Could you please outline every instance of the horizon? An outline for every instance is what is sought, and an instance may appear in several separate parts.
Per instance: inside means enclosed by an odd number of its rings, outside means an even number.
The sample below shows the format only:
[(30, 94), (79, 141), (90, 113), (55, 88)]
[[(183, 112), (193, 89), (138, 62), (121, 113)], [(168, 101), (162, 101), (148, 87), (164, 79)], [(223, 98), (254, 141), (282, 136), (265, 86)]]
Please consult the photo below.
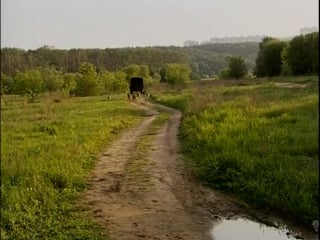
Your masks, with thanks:
[(15, 48), (27, 50), (35, 50), (45, 45), (52, 46), (56, 49), (103, 49), (147, 47), (183, 47), (185, 41), (191, 40), (201, 42), (208, 41), (212, 38), (259, 36), (264, 35), (279, 38), (285, 38), (297, 36), (302, 28), (318, 27), (318, 0), (305, 1), (299, 0), (289, 0), (262, 2), (250, 0), (227, 0), (223, 2), (215, 0), (164, 0), (160, 1), (140, 0), (131, 1), (123, 0), (111, 0), (104, 2), (97, 0), (54, 0), (31, 0), (27, 2), (22, 0), (2, 0), (1, 5), (1, 48)]
[[(221, 43), (214, 42), (210, 42), (211, 39), (200, 41), (202, 42), (195, 40), (185, 40), (183, 44), (177, 45), (163, 45), (143, 46), (133, 46), (113, 47), (106, 47), (98, 48), (100, 47), (80, 48), (73, 48), (75, 47), (69, 48), (58, 48), (52, 45), (44, 44), (33, 49), (28, 49), (16, 47), (7, 46), (1, 47), (1, 49), (8, 48), (18, 49), (26, 51), (33, 51), (42, 48), (46, 48), (52, 50), (62, 50), (83, 49), (100, 49), (98, 50), (105, 49), (115, 49), (136, 48), (146, 48), (167, 47), (188, 47), (198, 45), (198, 46), (202, 45), (215, 44), (232, 44), (247, 43), (251, 43), (256, 41), (234, 42), (235, 43), (226, 42), (219, 42)], [(250, 35), (232, 36), (214, 37), (218, 39), (229, 38), (252, 37), (271, 37), (279, 39), (291, 39), (296, 36), (298, 36), (301, 34), (296, 34), (298, 35), (283, 37), (278, 37), (267, 35)], [(188, 41), (193, 41), (198, 42), (198, 44), (192, 45), (184, 45), (185, 41), (186, 43)], [(303, 27), (306, 28), (316, 28), (318, 27)], [(316, 32), (318, 32), (318, 28), (317, 30)]]
[[(26, 51), (33, 51), (42, 48), (46, 48), (52, 50), (61, 50), (82, 49), (115, 49), (136, 48), (146, 48), (167, 47), (185, 47), (205, 45), (212, 44), (232, 44), (247, 43), (251, 43), (256, 41), (244, 41), (231, 43), (229, 42), (219, 42), (221, 43), (214, 42), (210, 42), (211, 39), (237, 38), (246, 37), (271, 37), (284, 40), (288, 40), (300, 35), (302, 34), (300, 32), (299, 34), (291, 36), (281, 37), (272, 36), (268, 35), (250, 35), (232, 36), (228, 36), (216, 37), (205, 40), (200, 41), (196, 40), (185, 40), (182, 44), (178, 45), (163, 45), (141, 46), (134, 46), (112, 47), (101, 47), (103, 48), (96, 47), (84, 48), (86, 47), (74, 48), (76, 47), (68, 48), (58, 48), (52, 45), (46, 44), (42, 44), (42, 45), (32, 49), (28, 49), (16, 47), (6, 46), (1, 46), (1, 49), (6, 48), (11, 48), (18, 49)], [(190, 46), (183, 44), (188, 41), (192, 41), (197, 42), (199, 43), (194, 45), (188, 45)], [(316, 28), (318, 33), (319, 30), (318, 27), (313, 26), (315, 27), (304, 27), (300, 29), (300, 31), (305, 28), (310, 28), (308, 29)]]

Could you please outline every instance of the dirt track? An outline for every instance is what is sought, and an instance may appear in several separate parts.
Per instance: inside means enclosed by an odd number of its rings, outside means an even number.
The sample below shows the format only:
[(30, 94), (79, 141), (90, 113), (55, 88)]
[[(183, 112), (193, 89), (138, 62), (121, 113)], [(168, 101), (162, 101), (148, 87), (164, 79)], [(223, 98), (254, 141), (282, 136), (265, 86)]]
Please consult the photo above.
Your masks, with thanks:
[[(180, 112), (161, 106), (136, 104), (136, 107), (145, 109), (145, 116), (143, 122), (138, 126), (126, 131), (103, 152), (91, 175), (89, 188), (83, 198), (83, 203), (90, 207), (90, 211), (102, 225), (111, 237), (116, 240), (157, 239), (179, 239), (192, 240), (211, 239), (209, 232), (215, 221), (222, 217), (230, 217), (242, 215), (243, 211), (234, 201), (199, 184), (184, 167), (179, 151), (179, 145), (177, 139), (177, 134), (181, 116)], [(159, 116), (159, 112), (168, 112), (170, 116), (161, 127), (155, 128), (155, 119)]]

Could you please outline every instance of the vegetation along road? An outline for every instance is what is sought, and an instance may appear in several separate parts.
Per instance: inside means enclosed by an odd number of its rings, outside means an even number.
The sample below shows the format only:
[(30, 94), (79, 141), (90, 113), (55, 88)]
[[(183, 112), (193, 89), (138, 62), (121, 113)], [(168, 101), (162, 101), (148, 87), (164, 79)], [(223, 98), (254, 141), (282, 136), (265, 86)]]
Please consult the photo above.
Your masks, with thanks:
[[(223, 219), (229, 219), (246, 218), (273, 226), (285, 222), (266, 211), (255, 211), (239, 200), (227, 196), (200, 183), (182, 158), (181, 151), (177, 138), (181, 117), (181, 112), (164, 106), (143, 102), (143, 104), (133, 103), (138, 108), (143, 108), (145, 116), (143, 122), (136, 127), (125, 132), (106, 149), (102, 153), (98, 162), (91, 175), (89, 188), (83, 196), (83, 204), (90, 207), (90, 211), (100, 222), (112, 239), (213, 239), (210, 230)], [(183, 93), (177, 93), (178, 98), (183, 98)], [(207, 172), (206, 177), (211, 175)], [(171, 96), (166, 99), (175, 98)], [(304, 87), (301, 83), (299, 86)]]
[[(22, 96), (2, 95), (1, 142), (2, 146), (1, 159), (1, 239), (186, 239), (212, 239), (211, 230), (225, 220), (243, 218), (274, 226), (285, 224), (293, 234), (296, 230), (294, 223), (302, 223), (309, 227), (318, 216), (318, 147), (317, 143), (318, 115), (318, 77), (286, 77), (271, 79), (201, 81), (187, 84), (182, 88), (158, 84), (149, 90), (154, 101), (179, 110), (143, 101), (128, 102), (123, 94), (113, 95), (111, 99), (105, 96), (74, 98), (48, 94), (33, 102)], [(304, 239), (316, 239), (310, 231), (303, 235)]]

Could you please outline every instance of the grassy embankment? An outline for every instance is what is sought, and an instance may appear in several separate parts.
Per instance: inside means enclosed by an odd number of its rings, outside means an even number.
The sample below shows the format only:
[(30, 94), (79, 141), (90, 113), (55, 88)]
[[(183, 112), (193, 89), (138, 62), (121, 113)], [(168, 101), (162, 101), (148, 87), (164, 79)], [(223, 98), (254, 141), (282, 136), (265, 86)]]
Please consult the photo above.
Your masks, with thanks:
[(124, 96), (111, 100), (106, 100), (102, 97), (95, 97), (64, 99), (60, 102), (51, 97), (46, 97), (35, 103), (28, 103), (23, 97), (11, 96), (6, 96), (2, 99), (1, 116), (1, 239), (106, 239), (101, 228), (93, 221), (85, 211), (75, 204), (79, 195), (85, 188), (86, 178), (96, 159), (97, 155), (115, 135), (124, 129), (140, 122), (141, 116), (132, 106), (127, 104)]
[[(219, 189), (236, 195), (253, 206), (268, 209), (287, 215), (292, 219), (310, 226), (312, 221), (318, 218), (319, 184), (319, 171), (318, 124), (319, 119), (318, 106), (318, 77), (308, 77), (278, 78), (258, 80), (239, 81), (224, 81), (198, 82), (180, 92), (169, 92), (158, 95), (158, 101), (164, 104), (181, 109), (184, 115), (180, 131), (182, 144), (189, 163), (195, 174), (205, 182)], [(273, 85), (273, 82), (290, 82), (294, 84), (304, 84), (304, 88), (285, 85), (281, 87)]]

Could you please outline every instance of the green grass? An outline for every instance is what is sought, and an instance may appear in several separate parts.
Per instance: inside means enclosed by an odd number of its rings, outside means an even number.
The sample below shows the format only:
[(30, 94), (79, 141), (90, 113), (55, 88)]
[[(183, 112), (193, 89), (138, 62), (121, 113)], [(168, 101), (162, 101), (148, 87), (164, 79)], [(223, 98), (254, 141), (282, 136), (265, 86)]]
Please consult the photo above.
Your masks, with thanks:
[(129, 186), (138, 192), (142, 189), (141, 188), (150, 190), (154, 186), (150, 180), (150, 173), (146, 170), (155, 163), (149, 161), (147, 157), (150, 153), (150, 149), (152, 146), (155, 136), (159, 130), (168, 119), (169, 117), (168, 113), (159, 110), (160, 113), (156, 117), (146, 131), (146, 133), (136, 141), (135, 146), (135, 150), (133, 154), (130, 158), (126, 166), (126, 178), (129, 178), (131, 182)]
[[(273, 210), (278, 213), (283, 214), (296, 221), (310, 226), (312, 221), (318, 219), (319, 183), (319, 173), (318, 124), (319, 120), (318, 105), (318, 77), (311, 77), (281, 78), (246, 81), (247, 85), (232, 84), (226, 83), (217, 85), (213, 83), (202, 89), (199, 83), (187, 90), (173, 94), (163, 94), (157, 98), (159, 102), (180, 108), (184, 113), (180, 133), (182, 144), (190, 166), (196, 175), (209, 185), (235, 195), (256, 207)], [(278, 82), (291, 82), (307, 84), (306, 88), (293, 88), (277, 87), (273, 83)]]
[(103, 97), (95, 97), (62, 99), (58, 101), (53, 97), (45, 97), (34, 103), (29, 103), (23, 97), (11, 96), (5, 96), (1, 110), (1, 239), (106, 239), (100, 226), (93, 221), (76, 203), (80, 194), (86, 188), (86, 179), (90, 170), (95, 162), (98, 153), (122, 130), (138, 123), (141, 119), (141, 114), (128, 104), (125, 97), (121, 95), (111, 100), (107, 100)]

